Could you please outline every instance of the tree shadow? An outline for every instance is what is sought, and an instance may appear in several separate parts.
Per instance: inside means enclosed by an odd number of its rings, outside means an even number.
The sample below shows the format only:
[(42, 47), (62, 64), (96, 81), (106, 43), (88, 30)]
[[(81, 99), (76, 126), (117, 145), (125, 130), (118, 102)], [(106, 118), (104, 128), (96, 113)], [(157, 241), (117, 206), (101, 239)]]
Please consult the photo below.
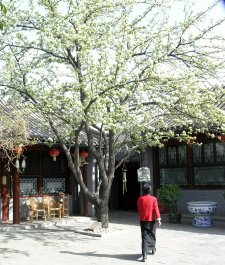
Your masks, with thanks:
[[(225, 221), (223, 220), (220, 221), (215, 218), (214, 221), (214, 225), (213, 227), (205, 228), (193, 227), (192, 224), (192, 216), (188, 217), (182, 217), (181, 222), (180, 224), (175, 224), (169, 223), (167, 215), (162, 215), (162, 225), (161, 227), (157, 227), (157, 229), (168, 230), (181, 231), (195, 233), (199, 233), (221, 235), (225, 235)], [(138, 212), (124, 211), (113, 211), (111, 212), (110, 213), (110, 223), (125, 225), (139, 226), (139, 217), (137, 213)]]
[(6, 255), (13, 253), (13, 254), (17, 253), (15, 254), (20, 254), (25, 256), (29, 256), (28, 252), (26, 251), (20, 251), (15, 249), (9, 248), (0, 248), (0, 253), (4, 255), (2, 256), (8, 256)]
[(60, 253), (62, 253), (66, 254), (82, 256), (91, 257), (105, 258), (116, 259), (132, 261), (140, 261), (142, 257), (140, 254), (100, 254), (93, 252), (83, 252), (83, 253), (68, 251), (60, 251)]

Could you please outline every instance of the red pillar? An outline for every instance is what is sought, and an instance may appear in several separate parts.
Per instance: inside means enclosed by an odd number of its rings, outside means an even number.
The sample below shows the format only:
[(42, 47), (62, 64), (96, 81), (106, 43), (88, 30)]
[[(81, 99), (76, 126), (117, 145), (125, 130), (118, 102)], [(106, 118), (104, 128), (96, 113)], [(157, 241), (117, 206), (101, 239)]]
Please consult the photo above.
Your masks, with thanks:
[[(8, 222), (9, 220), (9, 198), (10, 198), (8, 190), (7, 185), (2, 185), (2, 222)], [(2, 176), (5, 177), (7, 176)]]
[(20, 184), (19, 173), (18, 171), (14, 166), (13, 171), (13, 224), (20, 224)]
[(9, 201), (10, 197), (9, 180), (9, 176), (8, 172), (6, 168), (6, 163), (7, 165), (6, 159), (3, 159), (2, 162), (2, 175), (1, 182), (2, 200), (2, 222), (8, 222), (9, 220)]

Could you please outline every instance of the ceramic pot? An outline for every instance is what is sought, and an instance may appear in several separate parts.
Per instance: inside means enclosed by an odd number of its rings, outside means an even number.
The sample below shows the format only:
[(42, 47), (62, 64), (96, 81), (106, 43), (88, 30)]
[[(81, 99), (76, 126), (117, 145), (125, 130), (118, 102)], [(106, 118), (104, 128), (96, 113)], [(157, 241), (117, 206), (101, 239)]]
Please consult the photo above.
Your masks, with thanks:
[(188, 209), (189, 212), (194, 215), (194, 217), (192, 221), (192, 225), (196, 227), (212, 227), (213, 225), (213, 220), (212, 216), (214, 212), (215, 214), (217, 207), (217, 202), (207, 201), (192, 201), (187, 203)]

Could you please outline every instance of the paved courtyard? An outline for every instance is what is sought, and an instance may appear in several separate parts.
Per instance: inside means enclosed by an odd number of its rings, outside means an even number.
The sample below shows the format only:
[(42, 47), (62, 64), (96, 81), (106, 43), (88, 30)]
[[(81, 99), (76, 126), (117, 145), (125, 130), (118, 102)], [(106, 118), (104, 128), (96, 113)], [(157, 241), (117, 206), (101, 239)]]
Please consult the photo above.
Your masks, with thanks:
[[(0, 265), (14, 265), (19, 264), (26, 265), (30, 264), (35, 265), (57, 265), (61, 264), (72, 265), (93, 265), (110, 264), (117, 265), (136, 264), (140, 263), (141, 253), (141, 244), (139, 222), (137, 213), (125, 212), (116, 212), (111, 214), (110, 219), (110, 232), (106, 233), (100, 238), (97, 234), (94, 236), (84, 229), (91, 226), (95, 222), (91, 218), (75, 216), (66, 220), (50, 223), (44, 228), (40, 222), (32, 225), (21, 224), (20, 226), (13, 226), (0, 224)], [(178, 264), (205, 265), (225, 265), (225, 227), (223, 222), (217, 222), (213, 228), (192, 228), (190, 219), (178, 225), (170, 224), (164, 219), (162, 225), (157, 231), (157, 250), (155, 255), (149, 255), (146, 264), (163, 265), (161, 264), (174, 265)]]

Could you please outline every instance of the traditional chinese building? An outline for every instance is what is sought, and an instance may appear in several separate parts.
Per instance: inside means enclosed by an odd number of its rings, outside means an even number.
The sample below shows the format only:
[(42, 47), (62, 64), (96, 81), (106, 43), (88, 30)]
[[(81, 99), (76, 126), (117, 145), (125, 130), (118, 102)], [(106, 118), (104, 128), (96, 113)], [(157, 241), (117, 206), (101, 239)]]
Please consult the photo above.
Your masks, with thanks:
[[(142, 183), (138, 182), (137, 175), (137, 169), (143, 166), (150, 168), (151, 176), (151, 182), (155, 196), (161, 186), (167, 184), (177, 184), (181, 186), (183, 190), (183, 194), (179, 206), (181, 212), (187, 212), (187, 202), (193, 200), (209, 200), (218, 202), (217, 213), (225, 213), (225, 202), (223, 197), (223, 193), (225, 189), (225, 143), (224, 135), (218, 134), (213, 138), (202, 134), (198, 134), (195, 143), (182, 143), (173, 139), (165, 143), (164, 147), (147, 148), (142, 157), (138, 154), (133, 157), (116, 171), (109, 204), (110, 210), (137, 210), (136, 206), (136, 202), (140, 192)], [(34, 115), (29, 118), (29, 132), (31, 137), (37, 138), (42, 141), (37, 144), (27, 146), (20, 155), (17, 162), (19, 173), (13, 167), (9, 167), (7, 159), (0, 159), (0, 220), (3, 222), (13, 221), (17, 223), (24, 218), (22, 206), (25, 200), (31, 196), (41, 197), (46, 195), (50, 195), (54, 196), (61, 192), (68, 194), (70, 199), (70, 214), (78, 214), (92, 216), (94, 215), (94, 207), (88, 203), (78, 185), (70, 173), (68, 166), (67, 160), (59, 145), (55, 145), (50, 148), (44, 141), (52, 136), (51, 132), (41, 129), (39, 125), (39, 117)], [(86, 159), (88, 163), (83, 163), (82, 168), (84, 175), (84, 180), (89, 189), (95, 192), (96, 190), (98, 175), (98, 168), (95, 161), (89, 156), (80, 159)], [(9, 112), (10, 110), (1, 102), (1, 108)], [(122, 172), (126, 172), (125, 176)]]

